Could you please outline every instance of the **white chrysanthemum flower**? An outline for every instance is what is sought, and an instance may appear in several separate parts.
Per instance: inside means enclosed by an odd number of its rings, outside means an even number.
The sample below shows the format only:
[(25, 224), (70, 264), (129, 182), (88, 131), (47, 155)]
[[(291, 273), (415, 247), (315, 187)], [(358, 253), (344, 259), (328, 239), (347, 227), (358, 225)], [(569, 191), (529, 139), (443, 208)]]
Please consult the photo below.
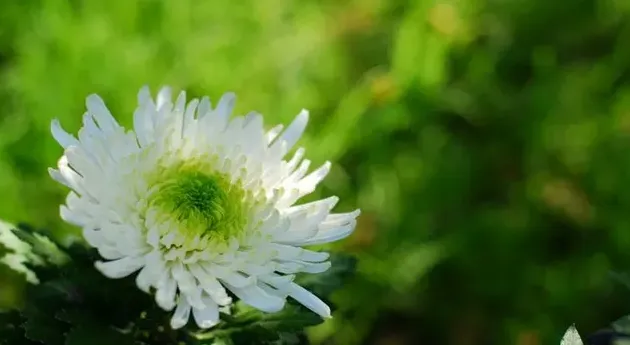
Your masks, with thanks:
[(283, 159), (305, 130), (309, 114), (303, 110), (284, 132), (281, 125), (265, 132), (261, 115), (255, 112), (229, 119), (236, 97), (231, 93), (224, 94), (214, 109), (207, 97), (187, 103), (184, 91), (172, 105), (170, 88), (162, 88), (154, 102), (146, 86), (138, 94), (139, 105), (134, 114), (134, 131), (127, 131), (117, 123), (99, 96), (91, 95), (86, 99), (87, 109), (77, 139), (63, 130), (58, 121), (52, 121), (52, 134), (65, 150), (58, 164), (58, 170), (50, 169), (52, 178), (72, 189), (60, 211), (62, 219), (83, 228), (84, 239), (106, 260), (95, 265), (108, 278), (122, 278), (138, 271), (136, 285), (147, 293), (154, 289), (156, 303), (165, 310), (175, 310), (170, 323), (174, 329), (184, 326), (192, 314), (199, 327), (208, 328), (219, 322), (219, 308), (232, 303), (226, 288), (245, 303), (265, 312), (276, 312), (283, 308), (287, 297), (291, 297), (323, 317), (330, 317), (330, 308), (312, 293), (293, 282), (294, 273), (321, 273), (330, 267), (327, 253), (308, 250), (300, 247), (339, 240), (353, 232), (359, 211), (341, 214), (330, 214), (339, 198), (333, 197), (305, 204), (293, 205), (303, 196), (312, 192), (329, 171), (329, 162), (307, 175), (310, 161), (303, 158), (304, 150), (300, 147), (289, 161)]

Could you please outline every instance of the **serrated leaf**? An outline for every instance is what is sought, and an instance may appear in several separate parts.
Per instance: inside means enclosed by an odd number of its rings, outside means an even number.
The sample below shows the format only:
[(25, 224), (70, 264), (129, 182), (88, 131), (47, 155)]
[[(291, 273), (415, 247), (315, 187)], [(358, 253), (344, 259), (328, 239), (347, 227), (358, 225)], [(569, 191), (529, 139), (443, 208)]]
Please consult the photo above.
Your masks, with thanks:
[(59, 320), (75, 326), (87, 323), (91, 323), (95, 322), (92, 317), (92, 316), (84, 312), (79, 309), (64, 309), (55, 313), (55, 318)]
[(28, 282), (37, 283), (38, 281), (36, 274), (27, 265), (40, 264), (42, 263), (42, 259), (33, 254), (30, 245), (22, 240), (15, 234), (13, 230), (15, 227), (10, 224), (0, 220), (0, 242), (4, 248), (0, 254), (0, 263), (23, 275)]
[(61, 265), (67, 262), (69, 258), (60, 248), (61, 248), (60, 244), (53, 241), (45, 232), (33, 228), (24, 224), (19, 224), (17, 228), (13, 228), (12, 231), (20, 240), (30, 245), (30, 250), (33, 254), (47, 262), (56, 265)]
[(37, 314), (29, 316), (26, 322), (22, 326), (24, 329), (26, 338), (34, 341), (48, 345), (60, 345), (64, 344), (64, 333), (66, 329), (63, 323), (60, 322), (47, 315)]
[(583, 345), (583, 343), (580, 336), (575, 327), (575, 325), (571, 325), (565, 333), (561, 340), (560, 345)]
[(21, 326), (23, 321), (18, 312), (14, 311), (0, 311), (0, 344), (5, 344), (9, 345), (18, 344), (22, 344), (27, 342), (24, 338), (24, 330)]

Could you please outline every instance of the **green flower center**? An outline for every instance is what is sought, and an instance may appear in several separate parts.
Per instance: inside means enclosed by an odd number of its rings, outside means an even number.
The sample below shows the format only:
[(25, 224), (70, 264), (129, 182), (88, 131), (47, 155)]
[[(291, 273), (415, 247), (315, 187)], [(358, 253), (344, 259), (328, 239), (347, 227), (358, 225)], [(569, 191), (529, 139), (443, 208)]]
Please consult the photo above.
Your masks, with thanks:
[[(165, 228), (164, 231), (177, 231), (177, 236), (183, 236), (184, 244), (207, 237), (211, 241), (226, 243), (232, 238), (239, 238), (247, 226), (247, 212), (249, 208), (247, 195), (239, 183), (231, 183), (228, 176), (204, 167), (182, 164), (163, 169), (151, 180), (155, 190), (149, 197), (149, 206), (157, 209), (159, 215), (163, 220), (175, 223), (176, 227)], [(167, 236), (168, 232), (161, 235)]]
[(191, 171), (189, 172), (184, 172), (175, 179), (164, 184), (159, 200), (162, 200), (162, 206), (176, 218), (180, 222), (191, 220), (205, 222), (209, 231), (216, 230), (216, 225), (220, 224), (226, 214), (226, 208), (229, 207), (227, 194), (220, 185), (220, 181), (215, 177), (198, 172)]

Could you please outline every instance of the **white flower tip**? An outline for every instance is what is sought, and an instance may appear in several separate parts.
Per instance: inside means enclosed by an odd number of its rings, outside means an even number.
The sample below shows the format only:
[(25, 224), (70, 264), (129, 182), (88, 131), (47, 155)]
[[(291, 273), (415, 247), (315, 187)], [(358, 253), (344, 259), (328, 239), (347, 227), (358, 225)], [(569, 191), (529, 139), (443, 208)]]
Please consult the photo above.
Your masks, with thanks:
[(308, 122), (309, 117), (309, 113), (306, 109), (302, 109), (300, 112), (282, 134), (280, 143), (287, 145), (284, 149), (285, 153), (286, 152), (290, 151), (297, 142), (304, 132)]
[(228, 119), (235, 105), (236, 97), (235, 93), (231, 92), (225, 92), (221, 97), (219, 101), (215, 110), (221, 118)]
[(182, 318), (173, 317), (170, 322), (171, 328), (175, 330), (178, 329), (179, 329), (186, 325), (187, 322), (188, 321)]
[(57, 129), (56, 128), (62, 127), (60, 126), (60, 122), (57, 118), (53, 118), (51, 121), (51, 132), (55, 133), (53, 132)]
[(59, 120), (55, 118), (51, 121), (50, 130), (52, 134), (54, 139), (64, 148), (69, 146), (79, 144), (76, 138), (65, 131), (62, 127)]
[(55, 179), (60, 176), (60, 175), (59, 171), (53, 168), (48, 167), (47, 170), (51, 178)]
[(144, 104), (151, 99), (150, 89), (148, 85), (143, 85), (140, 89), (137, 96), (137, 100), (139, 105), (143, 105)]
[(150, 284), (149, 284), (142, 282), (138, 282), (136, 279), (136, 284), (139, 289), (145, 293), (150, 293)]
[(104, 102), (101, 97), (96, 94), (91, 94), (86, 97), (86, 105), (88, 108), (88, 109), (96, 105), (104, 104)]
[(230, 91), (226, 92), (221, 96), (220, 101), (223, 100), (226, 102), (235, 102), (236, 96), (237, 95), (233, 92)]
[(156, 99), (156, 106), (158, 110), (163, 106), (169, 102), (171, 101), (171, 96), (172, 90), (170, 86), (163, 86), (159, 91), (157, 96)]
[(328, 210), (330, 211), (336, 206), (340, 199), (338, 196), (332, 196), (328, 198), (328, 203), (327, 201), (328, 206)]
[(172, 88), (168, 85), (163, 85), (158, 92), (158, 94), (160, 94), (164, 95), (169, 94), (172, 92)]
[[(96, 116), (97, 122), (104, 120), (104, 117), (111, 116), (102, 98), (96, 94), (91, 94), (86, 97), (86, 106), (90, 115)], [(99, 123), (100, 126), (107, 125), (104, 123)]]
[(217, 305), (211, 301), (210, 303), (211, 305), (202, 309), (197, 308), (193, 308), (192, 314), (195, 321), (199, 328), (206, 329), (210, 328), (218, 324), (220, 320), (219, 315), (219, 310)]
[(202, 322), (198, 323), (199, 328), (206, 329), (212, 328), (214, 326), (218, 324), (218, 322), (209, 320), (204, 320), (206, 321), (200, 321)]
[(312, 310), (315, 312), (321, 317), (324, 319), (331, 319), (332, 317), (331, 311), (329, 307), (325, 304), (317, 310)]
[(108, 267), (105, 262), (101, 261), (96, 261), (94, 264), (95, 268), (99, 271), (104, 275), (109, 278), (113, 278), (111, 273), (112, 273), (110, 269)]
[(137, 270), (141, 267), (143, 263), (141, 259), (135, 258), (131, 258), (127, 257), (127, 258), (120, 259), (106, 262), (100, 261), (95, 262), (96, 269), (100, 271), (104, 275), (109, 278), (113, 279), (117, 279), (125, 277), (129, 275)]
[(169, 299), (166, 297), (159, 294), (156, 294), (155, 300), (159, 307), (166, 311), (172, 311), (175, 306), (176, 305), (174, 300), (173, 299)]
[(224, 307), (227, 306), (231, 305), (233, 301), (232, 298), (226, 294), (223, 296), (219, 296), (213, 297), (215, 302), (220, 306)]
[(576, 328), (575, 329), (575, 324), (572, 324), (567, 330), (563, 336), (561, 340), (560, 345), (583, 345), (583, 343)]
[(295, 283), (291, 283), (287, 288), (288, 295), (307, 308), (312, 311), (319, 315), (323, 318), (330, 318), (331, 314), (330, 307), (320, 299), (312, 293), (301, 286)]
[(299, 113), (296, 118), (297, 119), (306, 123), (308, 123), (309, 117), (310, 112), (306, 109), (302, 109)]

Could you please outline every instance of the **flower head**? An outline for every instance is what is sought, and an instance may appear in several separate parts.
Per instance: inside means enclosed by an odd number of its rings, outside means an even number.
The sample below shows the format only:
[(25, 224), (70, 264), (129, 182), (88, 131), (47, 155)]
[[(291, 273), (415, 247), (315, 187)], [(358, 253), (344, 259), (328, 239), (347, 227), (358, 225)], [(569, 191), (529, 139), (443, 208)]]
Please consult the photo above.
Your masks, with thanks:
[(333, 197), (294, 206), (301, 197), (312, 192), (329, 171), (330, 162), (308, 174), (310, 161), (303, 159), (305, 150), (299, 147), (288, 161), (284, 158), (302, 134), (308, 121), (308, 113), (303, 110), (285, 130), (279, 125), (265, 132), (261, 115), (254, 112), (230, 118), (235, 98), (231, 92), (223, 95), (214, 109), (207, 97), (186, 103), (185, 92), (181, 93), (173, 105), (169, 88), (162, 88), (154, 102), (146, 86), (138, 94), (138, 106), (133, 115), (134, 131), (127, 131), (119, 125), (98, 96), (92, 95), (87, 98), (87, 111), (83, 117), (83, 126), (76, 137), (64, 131), (56, 120), (51, 124), (52, 135), (65, 150), (56, 169), (49, 169), (52, 178), (72, 189), (60, 211), (63, 220), (82, 228), (85, 240), (98, 251), (104, 260), (96, 263), (96, 268), (109, 278), (122, 278), (139, 271), (135, 279), (139, 289), (154, 293), (157, 304), (165, 310), (175, 310), (170, 323), (174, 329), (184, 326), (192, 314), (199, 327), (208, 328), (219, 322), (219, 308), (233, 303), (227, 289), (245, 303), (268, 313), (282, 310), (287, 297), (291, 297), (323, 317), (330, 317), (329, 307), (310, 292), (293, 282), (295, 273), (320, 273), (330, 268), (329, 254), (301, 248), (305, 246), (332, 242), (348, 236), (354, 228), (359, 211), (340, 214), (330, 213), (339, 198)]

